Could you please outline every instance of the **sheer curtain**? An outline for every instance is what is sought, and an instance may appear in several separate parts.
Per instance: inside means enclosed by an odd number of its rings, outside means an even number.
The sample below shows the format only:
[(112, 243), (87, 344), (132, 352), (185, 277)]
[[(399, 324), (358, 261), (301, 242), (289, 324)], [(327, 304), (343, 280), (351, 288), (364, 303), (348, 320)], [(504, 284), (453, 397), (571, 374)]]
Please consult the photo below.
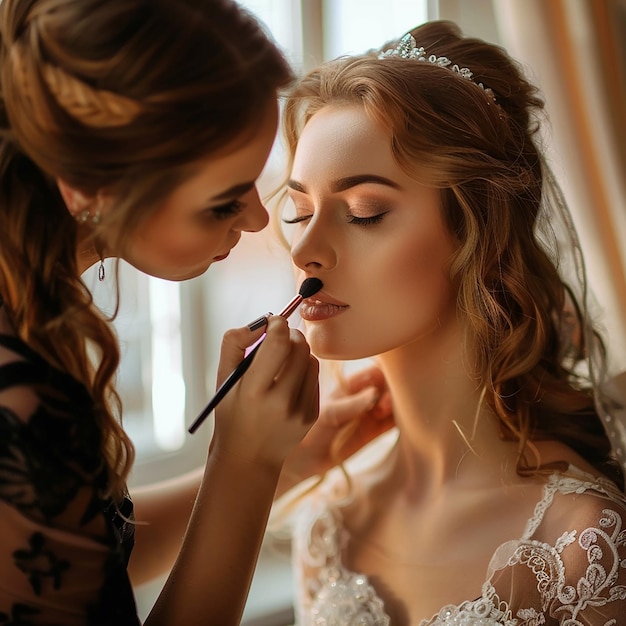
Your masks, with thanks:
[(610, 354), (612, 372), (620, 378), (623, 395), (626, 400), (626, 229), (626, 44), (626, 3), (622, 0), (493, 0), (493, 6), (502, 42), (511, 54), (527, 65), (545, 94), (551, 125), (551, 158), (574, 219), (585, 256), (590, 287), (602, 308), (602, 318)]

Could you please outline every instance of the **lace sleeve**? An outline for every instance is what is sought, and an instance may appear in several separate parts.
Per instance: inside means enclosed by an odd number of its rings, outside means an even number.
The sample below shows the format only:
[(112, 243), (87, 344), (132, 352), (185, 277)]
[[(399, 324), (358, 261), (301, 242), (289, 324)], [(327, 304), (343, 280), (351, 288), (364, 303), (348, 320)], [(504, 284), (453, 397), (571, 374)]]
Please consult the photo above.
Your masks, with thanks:
[(498, 597), (514, 608), (513, 616), (519, 620), (519, 626), (535, 626), (541, 624), (569, 626), (620, 626), (626, 623), (626, 500), (612, 488), (604, 488), (601, 483), (584, 482), (563, 478), (553, 484), (553, 492), (541, 513), (524, 539), (503, 545), (493, 560), (502, 564), (488, 585), (493, 585)]
[(626, 623), (626, 528), (626, 505), (622, 502), (597, 500), (590, 508), (588, 519), (575, 530), (564, 536), (566, 545), (561, 553), (564, 571), (563, 580), (550, 604), (549, 613), (557, 619), (559, 623), (571, 626), (615, 626)]
[(31, 364), (21, 361), (0, 367), (0, 624), (24, 626), (50, 624), (76, 625), (99, 624), (139, 625), (125, 568), (122, 548), (108, 519), (103, 515), (104, 503), (98, 498), (104, 477), (99, 457), (98, 434), (84, 393), (73, 396), (75, 404), (43, 406), (34, 390), (38, 388), (41, 371)]

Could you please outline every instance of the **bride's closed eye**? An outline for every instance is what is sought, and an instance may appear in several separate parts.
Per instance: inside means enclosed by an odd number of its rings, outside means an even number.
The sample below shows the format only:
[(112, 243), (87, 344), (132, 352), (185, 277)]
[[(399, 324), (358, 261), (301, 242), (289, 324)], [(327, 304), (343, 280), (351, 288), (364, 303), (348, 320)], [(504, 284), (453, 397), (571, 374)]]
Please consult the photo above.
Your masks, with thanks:
[(282, 222), (286, 224), (296, 224), (307, 220), (311, 218), (313, 214), (310, 214), (306, 215), (301, 215), (291, 218), (284, 218), (286, 217), (281, 218)]
[[(365, 225), (379, 224), (387, 213), (387, 211), (375, 215), (363, 217), (349, 214), (348, 213), (347, 218), (348, 223), (353, 224), (367, 226)], [(283, 223), (290, 225), (301, 223), (311, 218), (312, 214), (302, 215), (289, 219), (282, 218)]]
[(362, 225), (365, 226), (380, 223), (388, 212), (389, 211), (385, 211), (378, 214), (369, 216), (364, 216), (348, 215), (348, 222), (352, 224)]
[[(346, 219), (348, 223), (364, 226), (376, 224), (380, 223), (389, 211), (388, 209), (380, 208), (379, 212), (368, 215), (357, 215), (351, 212), (346, 213)], [(288, 225), (297, 224), (308, 220), (313, 216), (313, 212), (306, 212), (302, 211), (293, 217), (282, 217), (282, 222)]]

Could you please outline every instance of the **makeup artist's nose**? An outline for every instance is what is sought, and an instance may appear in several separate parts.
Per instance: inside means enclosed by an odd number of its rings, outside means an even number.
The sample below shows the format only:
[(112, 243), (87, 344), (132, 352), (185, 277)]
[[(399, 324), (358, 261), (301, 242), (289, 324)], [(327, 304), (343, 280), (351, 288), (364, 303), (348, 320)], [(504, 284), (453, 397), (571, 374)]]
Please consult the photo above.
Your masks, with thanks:
[(267, 211), (261, 201), (256, 187), (245, 196), (242, 200), (246, 205), (240, 216), (240, 220), (235, 223), (238, 230), (249, 232), (256, 232), (261, 230), (266, 227), (269, 221), (269, 216)]
[(316, 215), (308, 223), (306, 228), (299, 237), (295, 237), (291, 249), (291, 254), (294, 264), (301, 269), (309, 269), (313, 266), (326, 270), (331, 270), (336, 266), (337, 262), (336, 250), (332, 244), (331, 234)]

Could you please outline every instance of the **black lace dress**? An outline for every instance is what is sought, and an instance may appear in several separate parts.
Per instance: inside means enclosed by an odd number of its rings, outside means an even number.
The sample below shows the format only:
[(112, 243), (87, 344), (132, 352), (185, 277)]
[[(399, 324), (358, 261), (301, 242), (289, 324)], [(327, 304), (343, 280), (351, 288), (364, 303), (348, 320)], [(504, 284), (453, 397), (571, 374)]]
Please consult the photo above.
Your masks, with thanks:
[(66, 374), (52, 367), (16, 337), (0, 334), (0, 626), (63, 625), (140, 625), (126, 568), (133, 544), (134, 524), (124, 521), (132, 518), (132, 502), (127, 497), (117, 505), (100, 497), (106, 477), (100, 454), (100, 434), (95, 421), (91, 399), (84, 387)]

